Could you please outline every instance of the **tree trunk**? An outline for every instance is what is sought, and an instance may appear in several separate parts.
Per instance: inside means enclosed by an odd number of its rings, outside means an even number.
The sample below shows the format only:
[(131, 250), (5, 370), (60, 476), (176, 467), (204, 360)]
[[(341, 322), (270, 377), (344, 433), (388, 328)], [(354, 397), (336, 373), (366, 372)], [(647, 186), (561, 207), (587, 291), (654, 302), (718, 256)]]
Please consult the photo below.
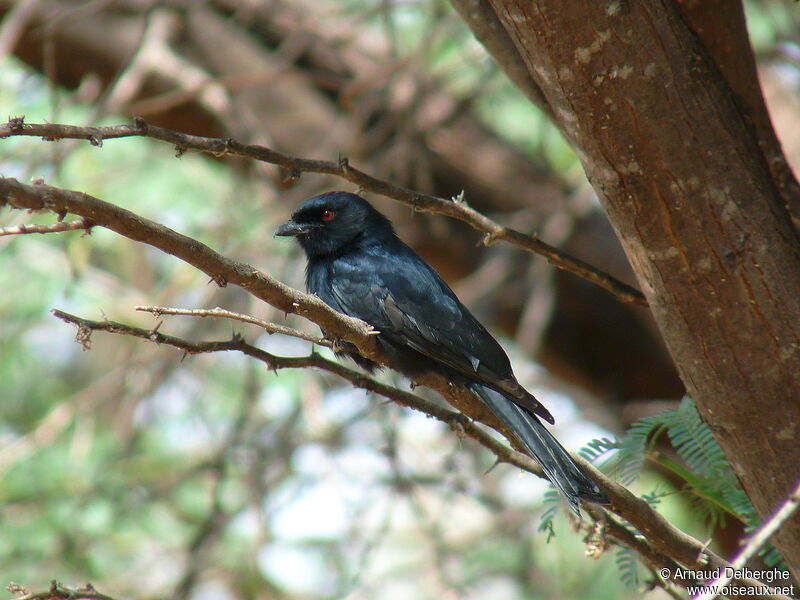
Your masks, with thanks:
[[(783, 501), (800, 476), (800, 271), (800, 240), (786, 208), (787, 183), (771, 173), (746, 103), (737, 95), (674, 1), (647, 3), (576, 1), (566, 6), (554, 0), (490, 0), (495, 13), (545, 97), (560, 127), (578, 152), (586, 172), (618, 234), (691, 396), (716, 435), (759, 514), (767, 518)], [(796, 577), (800, 579), (800, 516), (796, 516), (774, 540)]]

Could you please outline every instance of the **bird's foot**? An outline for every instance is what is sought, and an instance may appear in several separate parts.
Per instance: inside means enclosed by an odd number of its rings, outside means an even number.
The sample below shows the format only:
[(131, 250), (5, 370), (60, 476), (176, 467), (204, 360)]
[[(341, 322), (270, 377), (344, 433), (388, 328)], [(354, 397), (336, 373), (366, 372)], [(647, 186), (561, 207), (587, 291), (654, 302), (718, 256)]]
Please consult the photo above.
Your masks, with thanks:
[(348, 352), (352, 352), (356, 349), (352, 344), (339, 337), (328, 337), (326, 338), (330, 343), (330, 347), (332, 351), (336, 354), (346, 353)]

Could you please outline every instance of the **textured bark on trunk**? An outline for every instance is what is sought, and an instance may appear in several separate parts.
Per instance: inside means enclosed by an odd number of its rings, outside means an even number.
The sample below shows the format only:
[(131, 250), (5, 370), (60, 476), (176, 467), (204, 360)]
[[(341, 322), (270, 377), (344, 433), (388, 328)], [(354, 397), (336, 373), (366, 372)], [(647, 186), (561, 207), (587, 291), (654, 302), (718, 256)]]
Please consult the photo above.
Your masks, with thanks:
[[(568, 4), (555, 0), (490, 0), (490, 5), (546, 99), (560, 127), (573, 144), (621, 240), (687, 388), (716, 435), (758, 512), (765, 518), (781, 504), (800, 475), (800, 241), (787, 210), (787, 183), (772, 172), (764, 153), (763, 120), (752, 118), (753, 107), (735, 91), (678, 6), (670, 1), (648, 3), (577, 1)], [(785, 526), (775, 541), (796, 576), (800, 576), (800, 516)]]

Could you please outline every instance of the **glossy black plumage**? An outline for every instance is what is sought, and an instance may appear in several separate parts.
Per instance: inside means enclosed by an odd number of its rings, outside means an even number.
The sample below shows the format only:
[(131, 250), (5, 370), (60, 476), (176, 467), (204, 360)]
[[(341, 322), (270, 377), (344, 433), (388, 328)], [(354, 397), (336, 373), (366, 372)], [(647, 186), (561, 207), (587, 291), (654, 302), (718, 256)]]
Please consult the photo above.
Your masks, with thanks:
[[(537, 416), (554, 423), (550, 412), (517, 382), (506, 353), (493, 337), (461, 303), (449, 287), (427, 263), (397, 237), (389, 221), (359, 196), (343, 192), (331, 192), (309, 199), (293, 214), (292, 219), (277, 230), (276, 235), (295, 236), (308, 257), (306, 275), (307, 289), (339, 312), (362, 319), (381, 332), (378, 340), (398, 370), (412, 378), (433, 370), (473, 390), (519, 439), (577, 511), (577, 499), (606, 503), (606, 497), (583, 472), (539, 421)], [(371, 370), (375, 364), (354, 353), (348, 353), (362, 366)]]

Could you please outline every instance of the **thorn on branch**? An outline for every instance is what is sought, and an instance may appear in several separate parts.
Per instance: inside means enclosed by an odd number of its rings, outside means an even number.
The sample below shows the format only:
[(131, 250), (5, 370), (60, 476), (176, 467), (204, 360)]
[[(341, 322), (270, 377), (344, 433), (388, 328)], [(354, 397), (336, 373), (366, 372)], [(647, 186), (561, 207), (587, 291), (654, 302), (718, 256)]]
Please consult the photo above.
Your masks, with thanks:
[(343, 175), (347, 172), (349, 165), (349, 160), (348, 158), (344, 156), (340, 156), (338, 160), (338, 166), (339, 170)]
[(150, 341), (158, 344), (160, 341), (159, 330), (163, 323), (163, 320), (160, 320), (151, 330), (149, 336)]
[(467, 205), (465, 204), (467, 204), (465, 200), (465, 191), (462, 189), (457, 195), (451, 196), (451, 201), (457, 204)]
[(187, 149), (187, 148), (176, 144), (175, 149), (176, 155), (175, 153), (176, 158), (180, 158), (186, 153)]
[[(496, 456), (495, 460), (493, 463), (483, 474), (484, 477), (493, 471), (496, 467), (504, 462), (500, 456)], [(460, 436), (457, 432), (457, 437), (462, 437), (466, 438), (466, 433)]]

